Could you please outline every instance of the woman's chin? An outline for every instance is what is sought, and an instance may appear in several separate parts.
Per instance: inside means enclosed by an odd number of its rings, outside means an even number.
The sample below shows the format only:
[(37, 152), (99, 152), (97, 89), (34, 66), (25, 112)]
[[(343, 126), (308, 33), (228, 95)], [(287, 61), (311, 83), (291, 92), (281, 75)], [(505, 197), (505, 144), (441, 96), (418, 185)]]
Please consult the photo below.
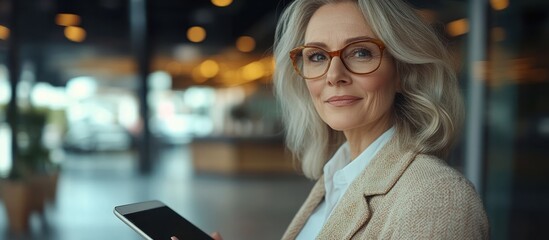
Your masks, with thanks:
[(348, 125), (350, 124), (338, 123), (328, 123), (328, 126), (332, 129), (336, 131), (344, 131), (352, 128), (352, 127)]

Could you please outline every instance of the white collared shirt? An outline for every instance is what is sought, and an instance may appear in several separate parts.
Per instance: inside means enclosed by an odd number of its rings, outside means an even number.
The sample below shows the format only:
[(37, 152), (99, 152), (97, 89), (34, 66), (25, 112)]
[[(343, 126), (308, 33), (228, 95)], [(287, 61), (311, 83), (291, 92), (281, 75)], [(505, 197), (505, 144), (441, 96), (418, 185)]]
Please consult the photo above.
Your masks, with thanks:
[(313, 212), (296, 238), (298, 240), (307, 240), (316, 238), (324, 224), (331, 214), (339, 201), (351, 184), (356, 178), (366, 167), (378, 151), (390, 140), (394, 133), (394, 127), (391, 127), (366, 148), (357, 158), (351, 162), (349, 144), (346, 142), (340, 147), (334, 155), (325, 165), (323, 169), (324, 182), (326, 194), (324, 199)]

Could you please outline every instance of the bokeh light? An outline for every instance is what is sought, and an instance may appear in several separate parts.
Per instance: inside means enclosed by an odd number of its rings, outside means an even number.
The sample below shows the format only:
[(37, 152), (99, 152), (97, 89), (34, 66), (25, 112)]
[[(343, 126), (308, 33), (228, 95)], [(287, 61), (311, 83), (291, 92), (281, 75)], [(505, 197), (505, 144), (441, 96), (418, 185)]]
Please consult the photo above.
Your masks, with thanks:
[(212, 60), (206, 60), (200, 64), (199, 69), (201, 75), (206, 78), (211, 78), (216, 76), (219, 72), (219, 65), (216, 61)]
[(231, 3), (232, 5), (233, 0), (211, 0), (211, 3), (216, 6), (219, 7), (226, 7), (230, 5)]
[(236, 44), (237, 49), (242, 52), (250, 52), (254, 50), (256, 45), (256, 42), (254, 38), (247, 36), (242, 36), (237, 39)]
[(468, 22), (466, 19), (458, 19), (447, 24), (447, 30), (448, 34), (455, 37), (458, 36), (462, 35), (468, 32), (469, 31), (469, 27)]
[(71, 41), (76, 42), (81, 42), (85, 40), (86, 36), (86, 32), (83, 28), (75, 26), (67, 26), (64, 31), (65, 37)]
[(7, 40), (9, 38), (10, 32), (9, 28), (6, 27), (2, 25), (0, 25), (0, 39), (5, 40)]
[(206, 31), (203, 27), (197, 26), (193, 26), (187, 30), (187, 37), (189, 41), (197, 43), (200, 42), (204, 41), (204, 40), (206, 37)]
[(80, 18), (78, 15), (74, 14), (64, 13), (59, 13), (61, 14), (57, 14), (55, 20), (56, 24), (62, 26), (75, 26), (80, 24)]
[(500, 11), (506, 9), (509, 5), (509, 0), (490, 0), (490, 3), (493, 9), (497, 11)]

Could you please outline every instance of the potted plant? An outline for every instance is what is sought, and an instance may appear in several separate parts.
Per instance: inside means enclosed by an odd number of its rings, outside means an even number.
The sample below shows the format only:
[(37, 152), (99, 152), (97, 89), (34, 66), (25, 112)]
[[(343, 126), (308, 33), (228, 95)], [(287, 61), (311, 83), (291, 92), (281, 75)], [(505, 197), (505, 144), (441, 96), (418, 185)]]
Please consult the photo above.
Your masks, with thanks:
[(45, 202), (54, 198), (57, 184), (58, 170), (57, 166), (51, 162), (48, 149), (43, 146), (42, 137), (47, 117), (47, 111), (31, 108), (20, 112), (18, 120), (18, 127), (17, 140), (19, 148), (11, 171), (7, 179), (3, 180), (1, 189), (8, 217), (10, 231), (16, 234), (25, 233), (29, 228), (29, 217), (32, 212), (44, 213), (44, 208)]

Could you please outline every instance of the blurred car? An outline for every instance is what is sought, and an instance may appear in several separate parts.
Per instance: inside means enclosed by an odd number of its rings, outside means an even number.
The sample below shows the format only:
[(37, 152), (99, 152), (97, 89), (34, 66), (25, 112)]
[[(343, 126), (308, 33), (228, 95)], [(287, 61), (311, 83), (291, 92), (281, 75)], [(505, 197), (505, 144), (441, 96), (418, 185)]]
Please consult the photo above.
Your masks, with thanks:
[(194, 136), (202, 136), (210, 134), (213, 129), (213, 123), (209, 116), (194, 115), (190, 114), (185, 115), (181, 114), (168, 118), (161, 119), (156, 117), (152, 117), (150, 123), (150, 129), (153, 137), (154, 137), (164, 144), (173, 145), (185, 144), (190, 142)]
[(129, 132), (120, 125), (112, 123), (93, 123), (85, 121), (81, 121), (70, 125), (63, 142), (63, 149), (70, 151), (90, 152), (103, 151), (120, 151), (129, 150), (132, 145), (132, 138)]

